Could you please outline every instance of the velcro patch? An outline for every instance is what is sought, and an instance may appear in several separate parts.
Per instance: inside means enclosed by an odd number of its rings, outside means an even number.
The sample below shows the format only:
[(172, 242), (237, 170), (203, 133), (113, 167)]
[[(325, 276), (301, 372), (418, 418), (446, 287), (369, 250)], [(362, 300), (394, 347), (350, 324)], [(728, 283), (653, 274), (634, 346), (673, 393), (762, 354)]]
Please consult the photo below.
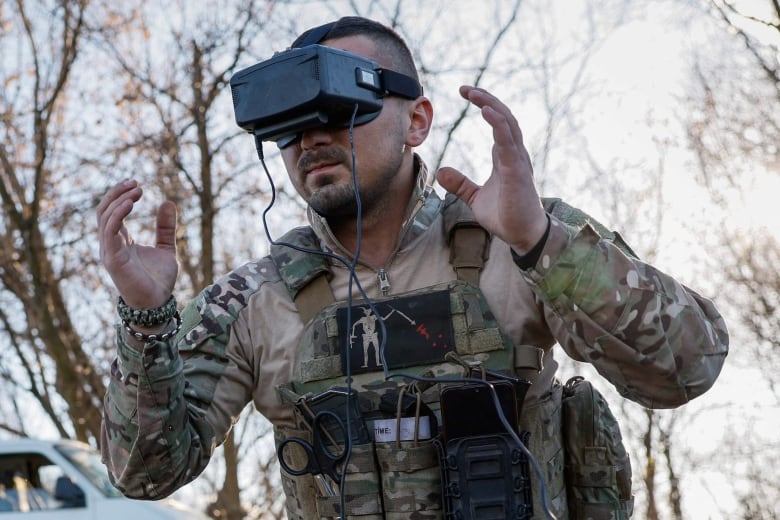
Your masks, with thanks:
[[(456, 349), (450, 313), (450, 291), (444, 290), (423, 294), (397, 298), (384, 302), (376, 302), (373, 309), (365, 304), (353, 306), (349, 317), (347, 308), (338, 308), (337, 313), (339, 344), (346, 347), (341, 348), (344, 373), (348, 365), (352, 374), (383, 369), (383, 357), (386, 369), (391, 369), (442, 362), (447, 353)], [(380, 319), (384, 323), (386, 334), (384, 338)]]

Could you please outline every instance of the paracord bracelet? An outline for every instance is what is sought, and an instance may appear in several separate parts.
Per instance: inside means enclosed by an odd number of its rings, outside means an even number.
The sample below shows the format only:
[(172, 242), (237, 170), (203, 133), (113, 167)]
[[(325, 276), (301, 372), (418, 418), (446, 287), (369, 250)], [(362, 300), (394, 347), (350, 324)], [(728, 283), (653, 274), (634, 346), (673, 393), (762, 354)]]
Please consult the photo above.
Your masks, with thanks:
[(152, 343), (158, 341), (166, 341), (176, 335), (181, 328), (182, 320), (178, 310), (176, 310), (171, 318), (175, 319), (176, 325), (174, 329), (158, 334), (145, 334), (133, 329), (128, 321), (123, 319), (122, 324), (127, 333), (137, 340), (146, 343)]
[(167, 323), (173, 318), (177, 311), (177, 303), (173, 295), (162, 306), (152, 309), (138, 309), (129, 307), (120, 295), (117, 305), (117, 311), (121, 320), (128, 323), (145, 327), (153, 327)]

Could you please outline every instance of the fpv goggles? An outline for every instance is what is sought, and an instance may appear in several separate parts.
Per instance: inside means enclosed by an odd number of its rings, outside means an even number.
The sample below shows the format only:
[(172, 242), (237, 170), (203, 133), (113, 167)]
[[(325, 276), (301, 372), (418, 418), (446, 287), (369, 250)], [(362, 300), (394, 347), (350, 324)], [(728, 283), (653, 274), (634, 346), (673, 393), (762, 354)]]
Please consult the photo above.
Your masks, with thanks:
[(355, 54), (325, 46), (315, 44), (282, 52), (269, 59), (235, 73), (230, 80), (236, 123), (259, 140), (276, 141), (280, 149), (287, 146), (297, 139), (303, 131), (320, 126), (335, 127), (349, 127), (356, 104), (355, 125), (365, 124), (378, 116), (382, 108), (384, 96), (391, 94), (413, 100), (422, 95), (422, 86), (412, 77), (380, 67), (376, 62)]

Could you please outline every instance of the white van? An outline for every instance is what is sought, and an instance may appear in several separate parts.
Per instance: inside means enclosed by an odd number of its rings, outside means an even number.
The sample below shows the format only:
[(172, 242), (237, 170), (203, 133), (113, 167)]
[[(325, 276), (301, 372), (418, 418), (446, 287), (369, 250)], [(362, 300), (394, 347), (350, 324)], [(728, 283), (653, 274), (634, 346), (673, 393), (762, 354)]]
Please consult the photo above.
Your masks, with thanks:
[(202, 513), (170, 500), (158, 501), (142, 501), (127, 499), (110, 484), (105, 467), (100, 460), (99, 454), (85, 444), (73, 441), (49, 441), (30, 439), (0, 440), (0, 520), (182, 520), (187, 519), (204, 520), (209, 518)]

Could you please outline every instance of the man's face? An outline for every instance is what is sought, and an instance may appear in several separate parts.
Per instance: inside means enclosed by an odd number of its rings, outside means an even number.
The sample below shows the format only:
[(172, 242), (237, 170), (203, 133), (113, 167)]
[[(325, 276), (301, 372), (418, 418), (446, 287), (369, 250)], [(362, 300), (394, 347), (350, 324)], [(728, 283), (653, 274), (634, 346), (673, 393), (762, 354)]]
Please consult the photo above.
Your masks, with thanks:
[[(348, 128), (323, 128), (304, 131), (299, 139), (282, 149), (281, 153), (288, 173), (298, 193), (320, 214), (328, 218), (351, 217), (356, 216), (356, 203), (352, 177), (352, 155)], [(384, 99), (382, 112), (377, 117), (368, 123), (354, 127), (355, 161), (362, 206), (365, 212), (381, 205), (398, 187), (400, 169), (407, 149), (406, 140), (409, 118), (407, 101), (390, 95)], [(384, 64), (378, 59), (374, 43), (368, 38), (361, 35), (323, 41), (322, 44), (354, 53)]]

